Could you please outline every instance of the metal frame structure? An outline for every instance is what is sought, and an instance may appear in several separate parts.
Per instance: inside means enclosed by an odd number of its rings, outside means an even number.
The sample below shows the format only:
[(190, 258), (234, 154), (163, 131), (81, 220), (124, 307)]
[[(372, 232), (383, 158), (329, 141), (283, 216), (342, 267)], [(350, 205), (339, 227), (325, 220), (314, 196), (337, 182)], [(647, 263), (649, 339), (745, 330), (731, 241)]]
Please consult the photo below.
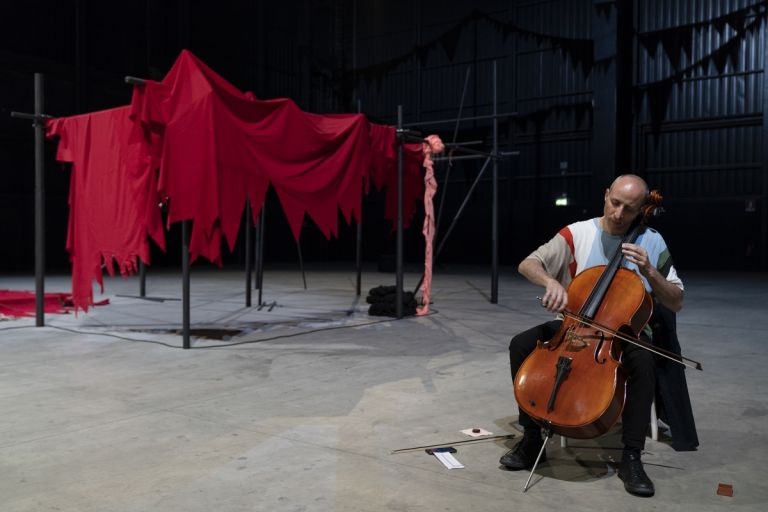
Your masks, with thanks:
[(34, 140), (35, 170), (35, 282), (36, 304), (36, 326), (41, 327), (45, 325), (44, 308), (45, 245), (45, 179), (44, 150), (45, 122), (52, 117), (44, 114), (44, 75), (40, 73), (34, 73), (34, 114), (10, 112), (11, 117), (33, 121), (33, 127), (35, 131)]
[[(492, 83), (493, 113), (489, 115), (474, 116), (462, 118), (461, 114), (467, 87), (469, 71), (466, 76), (457, 118), (410, 123), (405, 126), (402, 121), (402, 105), (398, 105), (397, 111), (398, 175), (397, 239), (396, 260), (396, 318), (403, 318), (403, 238), (402, 199), (402, 177), (403, 169), (402, 146), (404, 142), (424, 142), (419, 133), (409, 129), (416, 127), (455, 123), (453, 141), (444, 145), (447, 149), (467, 154), (456, 157), (437, 157), (435, 161), (462, 159), (466, 160), (484, 158), (485, 162), (466, 194), (449, 227), (443, 236), (432, 259), (437, 259), (477, 185), (482, 177), (490, 162), (493, 162), (492, 169), (491, 253), (491, 292), (490, 303), (498, 304), (498, 162), (519, 155), (519, 151), (505, 152), (498, 152), (498, 118), (515, 117), (517, 113), (498, 113), (497, 76), (497, 64), (494, 59), (492, 69)], [(460, 121), (491, 120), (493, 137), (491, 153), (468, 148), (466, 143), (456, 143)], [(443, 184), (436, 222), (435, 234), (439, 233), (439, 226), (446, 195), (449, 173), (447, 172)], [(423, 283), (423, 274), (414, 290), (415, 295)]]
[[(493, 65), (493, 114), (461, 118), (461, 106), (458, 118), (409, 124), (408, 127), (455, 123), (454, 141), (445, 145), (451, 150), (466, 153), (453, 159), (472, 159), (485, 158), (485, 163), (472, 185), (435, 253), (435, 259), (439, 255), (452, 230), (489, 163), (493, 161), (492, 250), (492, 283), (491, 302), (495, 304), (498, 300), (498, 162), (519, 152), (498, 152), (498, 118), (516, 116), (516, 113), (497, 114), (497, 99), (496, 61)], [(44, 267), (45, 236), (44, 209), (45, 198), (44, 185), (44, 132), (46, 120), (52, 117), (44, 114), (43, 74), (35, 73), (35, 114), (12, 112), (11, 117), (32, 120), (35, 131), (35, 264), (36, 286), (36, 326), (44, 326)], [(396, 318), (403, 318), (403, 143), (408, 142), (425, 142), (418, 133), (404, 127), (402, 105), (398, 105), (396, 133), (397, 149), (397, 243), (396, 266)], [(183, 220), (182, 225), (182, 336), (184, 349), (191, 349), (190, 334), (191, 315), (190, 306), (190, 270), (189, 243), (191, 231), (191, 220)], [(466, 143), (455, 143), (460, 120), (470, 120), (493, 119), (493, 148), (491, 153), (468, 148)], [(263, 258), (266, 199), (256, 224), (255, 251), (255, 288), (259, 289), (258, 298), (259, 310), (265, 305), (263, 301)], [(245, 306), (252, 307), (251, 285), (254, 272), (251, 233), (254, 229), (252, 222), (251, 205), (247, 201), (245, 234), (246, 256), (245, 276), (246, 280)], [(356, 219), (356, 295), (361, 296), (362, 252), (362, 219)], [(140, 259), (139, 264), (140, 289), (138, 298), (157, 300), (146, 296), (146, 267)], [(307, 288), (300, 242), (296, 242), (305, 290)], [(126, 76), (125, 82), (132, 85), (144, 85), (145, 79)], [(439, 226), (448, 178), (447, 174), (437, 220)], [(465, 80), (462, 105), (467, 85)], [(414, 292), (421, 288), (421, 279)], [(358, 100), (358, 113), (362, 109)]]

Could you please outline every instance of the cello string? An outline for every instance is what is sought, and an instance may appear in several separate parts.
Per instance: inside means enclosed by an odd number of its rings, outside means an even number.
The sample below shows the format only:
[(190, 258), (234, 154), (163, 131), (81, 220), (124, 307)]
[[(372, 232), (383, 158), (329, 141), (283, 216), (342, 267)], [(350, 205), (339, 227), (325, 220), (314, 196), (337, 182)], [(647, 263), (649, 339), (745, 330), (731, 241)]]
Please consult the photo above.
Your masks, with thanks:
[[(594, 321), (571, 312), (564, 310), (560, 313), (577, 321), (589, 327), (594, 327), (607, 332), (617, 338), (627, 342), (678, 363), (698, 370), (703, 371), (701, 363), (687, 357), (669, 352), (657, 347), (653, 347), (636, 338), (630, 337), (619, 332), (613, 330)], [(684, 361), (689, 361), (696, 364), (694, 365), (688, 364)], [(542, 302), (542, 297), (535, 297)]]
[[(562, 313), (566, 316), (578, 321), (585, 325), (603, 330), (614, 336), (614, 337), (650, 351), (658, 355), (692, 368), (703, 371), (701, 363), (681, 355), (670, 353), (659, 348), (650, 346), (641, 340), (623, 334), (606, 327), (598, 323), (579, 316), (570, 312), (564, 310)], [(687, 363), (684, 361), (691, 361), (695, 366)]]

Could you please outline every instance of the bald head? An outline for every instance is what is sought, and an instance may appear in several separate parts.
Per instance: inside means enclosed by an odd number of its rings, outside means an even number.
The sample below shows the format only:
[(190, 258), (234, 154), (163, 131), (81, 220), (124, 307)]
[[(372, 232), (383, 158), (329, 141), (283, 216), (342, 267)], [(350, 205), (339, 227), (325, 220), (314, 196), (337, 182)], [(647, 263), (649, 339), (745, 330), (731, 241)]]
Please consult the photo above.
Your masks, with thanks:
[(628, 192), (637, 193), (641, 193), (644, 202), (648, 198), (649, 192), (649, 188), (646, 182), (640, 177), (634, 174), (625, 174), (619, 176), (613, 181), (608, 190), (612, 190), (616, 187), (624, 189)]
[(641, 213), (641, 208), (646, 201), (649, 194), (648, 186), (644, 180), (635, 174), (626, 174), (616, 178), (609, 188), (605, 190), (604, 205), (604, 214), (601, 220), (603, 229), (613, 235), (624, 235), (634, 220)]

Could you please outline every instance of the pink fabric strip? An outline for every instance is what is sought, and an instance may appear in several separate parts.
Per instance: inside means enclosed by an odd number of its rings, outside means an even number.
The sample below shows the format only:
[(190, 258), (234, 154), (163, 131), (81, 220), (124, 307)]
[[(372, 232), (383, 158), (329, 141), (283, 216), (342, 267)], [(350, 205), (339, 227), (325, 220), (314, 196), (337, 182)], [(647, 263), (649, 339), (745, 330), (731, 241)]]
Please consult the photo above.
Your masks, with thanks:
[(432, 156), (439, 154), (444, 151), (444, 145), (438, 135), (429, 135), (422, 147), (425, 157), (424, 161), (425, 173), (424, 181), (425, 185), (424, 201), (425, 213), (423, 232), (425, 239), (425, 262), (424, 277), (422, 287), (422, 306), (417, 307), (417, 315), (422, 316), (429, 313), (430, 296), (432, 273), (433, 244), (435, 225), (433, 198), (438, 186), (434, 177), (434, 167)]

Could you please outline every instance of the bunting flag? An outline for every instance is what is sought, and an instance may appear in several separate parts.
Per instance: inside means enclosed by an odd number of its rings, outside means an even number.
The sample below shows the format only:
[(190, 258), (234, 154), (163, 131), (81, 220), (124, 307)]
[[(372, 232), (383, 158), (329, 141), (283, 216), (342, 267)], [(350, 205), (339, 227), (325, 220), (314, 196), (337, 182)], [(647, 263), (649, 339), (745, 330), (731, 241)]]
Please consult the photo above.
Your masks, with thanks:
[(348, 78), (357, 81), (361, 80), (367, 83), (375, 82), (379, 84), (385, 76), (402, 65), (417, 59), (423, 66), (430, 51), (438, 47), (442, 49), (449, 61), (453, 60), (460, 39), (465, 30), (474, 22), (485, 22), (489, 24), (502, 34), (505, 39), (512, 34), (528, 40), (532, 40), (541, 45), (545, 44), (551, 47), (553, 51), (559, 50), (570, 60), (575, 67), (580, 67), (586, 77), (590, 74), (594, 61), (593, 41), (589, 39), (571, 38), (561, 37), (532, 31), (519, 26), (512, 22), (500, 20), (474, 9), (470, 14), (460, 20), (450, 28), (426, 43), (419, 45), (414, 45), (411, 50), (404, 54), (376, 64), (348, 71)]
[[(746, 35), (758, 30), (765, 20), (768, 9), (765, 2), (751, 5), (716, 18), (685, 25), (665, 28), (638, 34), (638, 40), (653, 58), (656, 54), (657, 49), (660, 44), (675, 70), (673, 74), (663, 79), (638, 85), (635, 89), (635, 102), (638, 107), (647, 98), (653, 133), (658, 134), (659, 128), (665, 117), (673, 86), (681, 84), (683, 79), (696, 70), (706, 71), (712, 64), (722, 74), (730, 61), (732, 66), (737, 65), (741, 44)], [(732, 27), (737, 33), (722, 45), (700, 59), (680, 69), (680, 57), (683, 50), (690, 59), (693, 39), (695, 32), (713, 25), (722, 35), (726, 26)]]
[(529, 124), (533, 125), (534, 131), (538, 132), (542, 131), (545, 123), (549, 117), (553, 115), (557, 117), (565, 115), (575, 115), (575, 126), (580, 126), (585, 117), (589, 117), (588, 121), (591, 127), (592, 119), (593, 106), (591, 101), (577, 103), (553, 105), (546, 108), (518, 115), (513, 119), (520, 130), (526, 130)]

